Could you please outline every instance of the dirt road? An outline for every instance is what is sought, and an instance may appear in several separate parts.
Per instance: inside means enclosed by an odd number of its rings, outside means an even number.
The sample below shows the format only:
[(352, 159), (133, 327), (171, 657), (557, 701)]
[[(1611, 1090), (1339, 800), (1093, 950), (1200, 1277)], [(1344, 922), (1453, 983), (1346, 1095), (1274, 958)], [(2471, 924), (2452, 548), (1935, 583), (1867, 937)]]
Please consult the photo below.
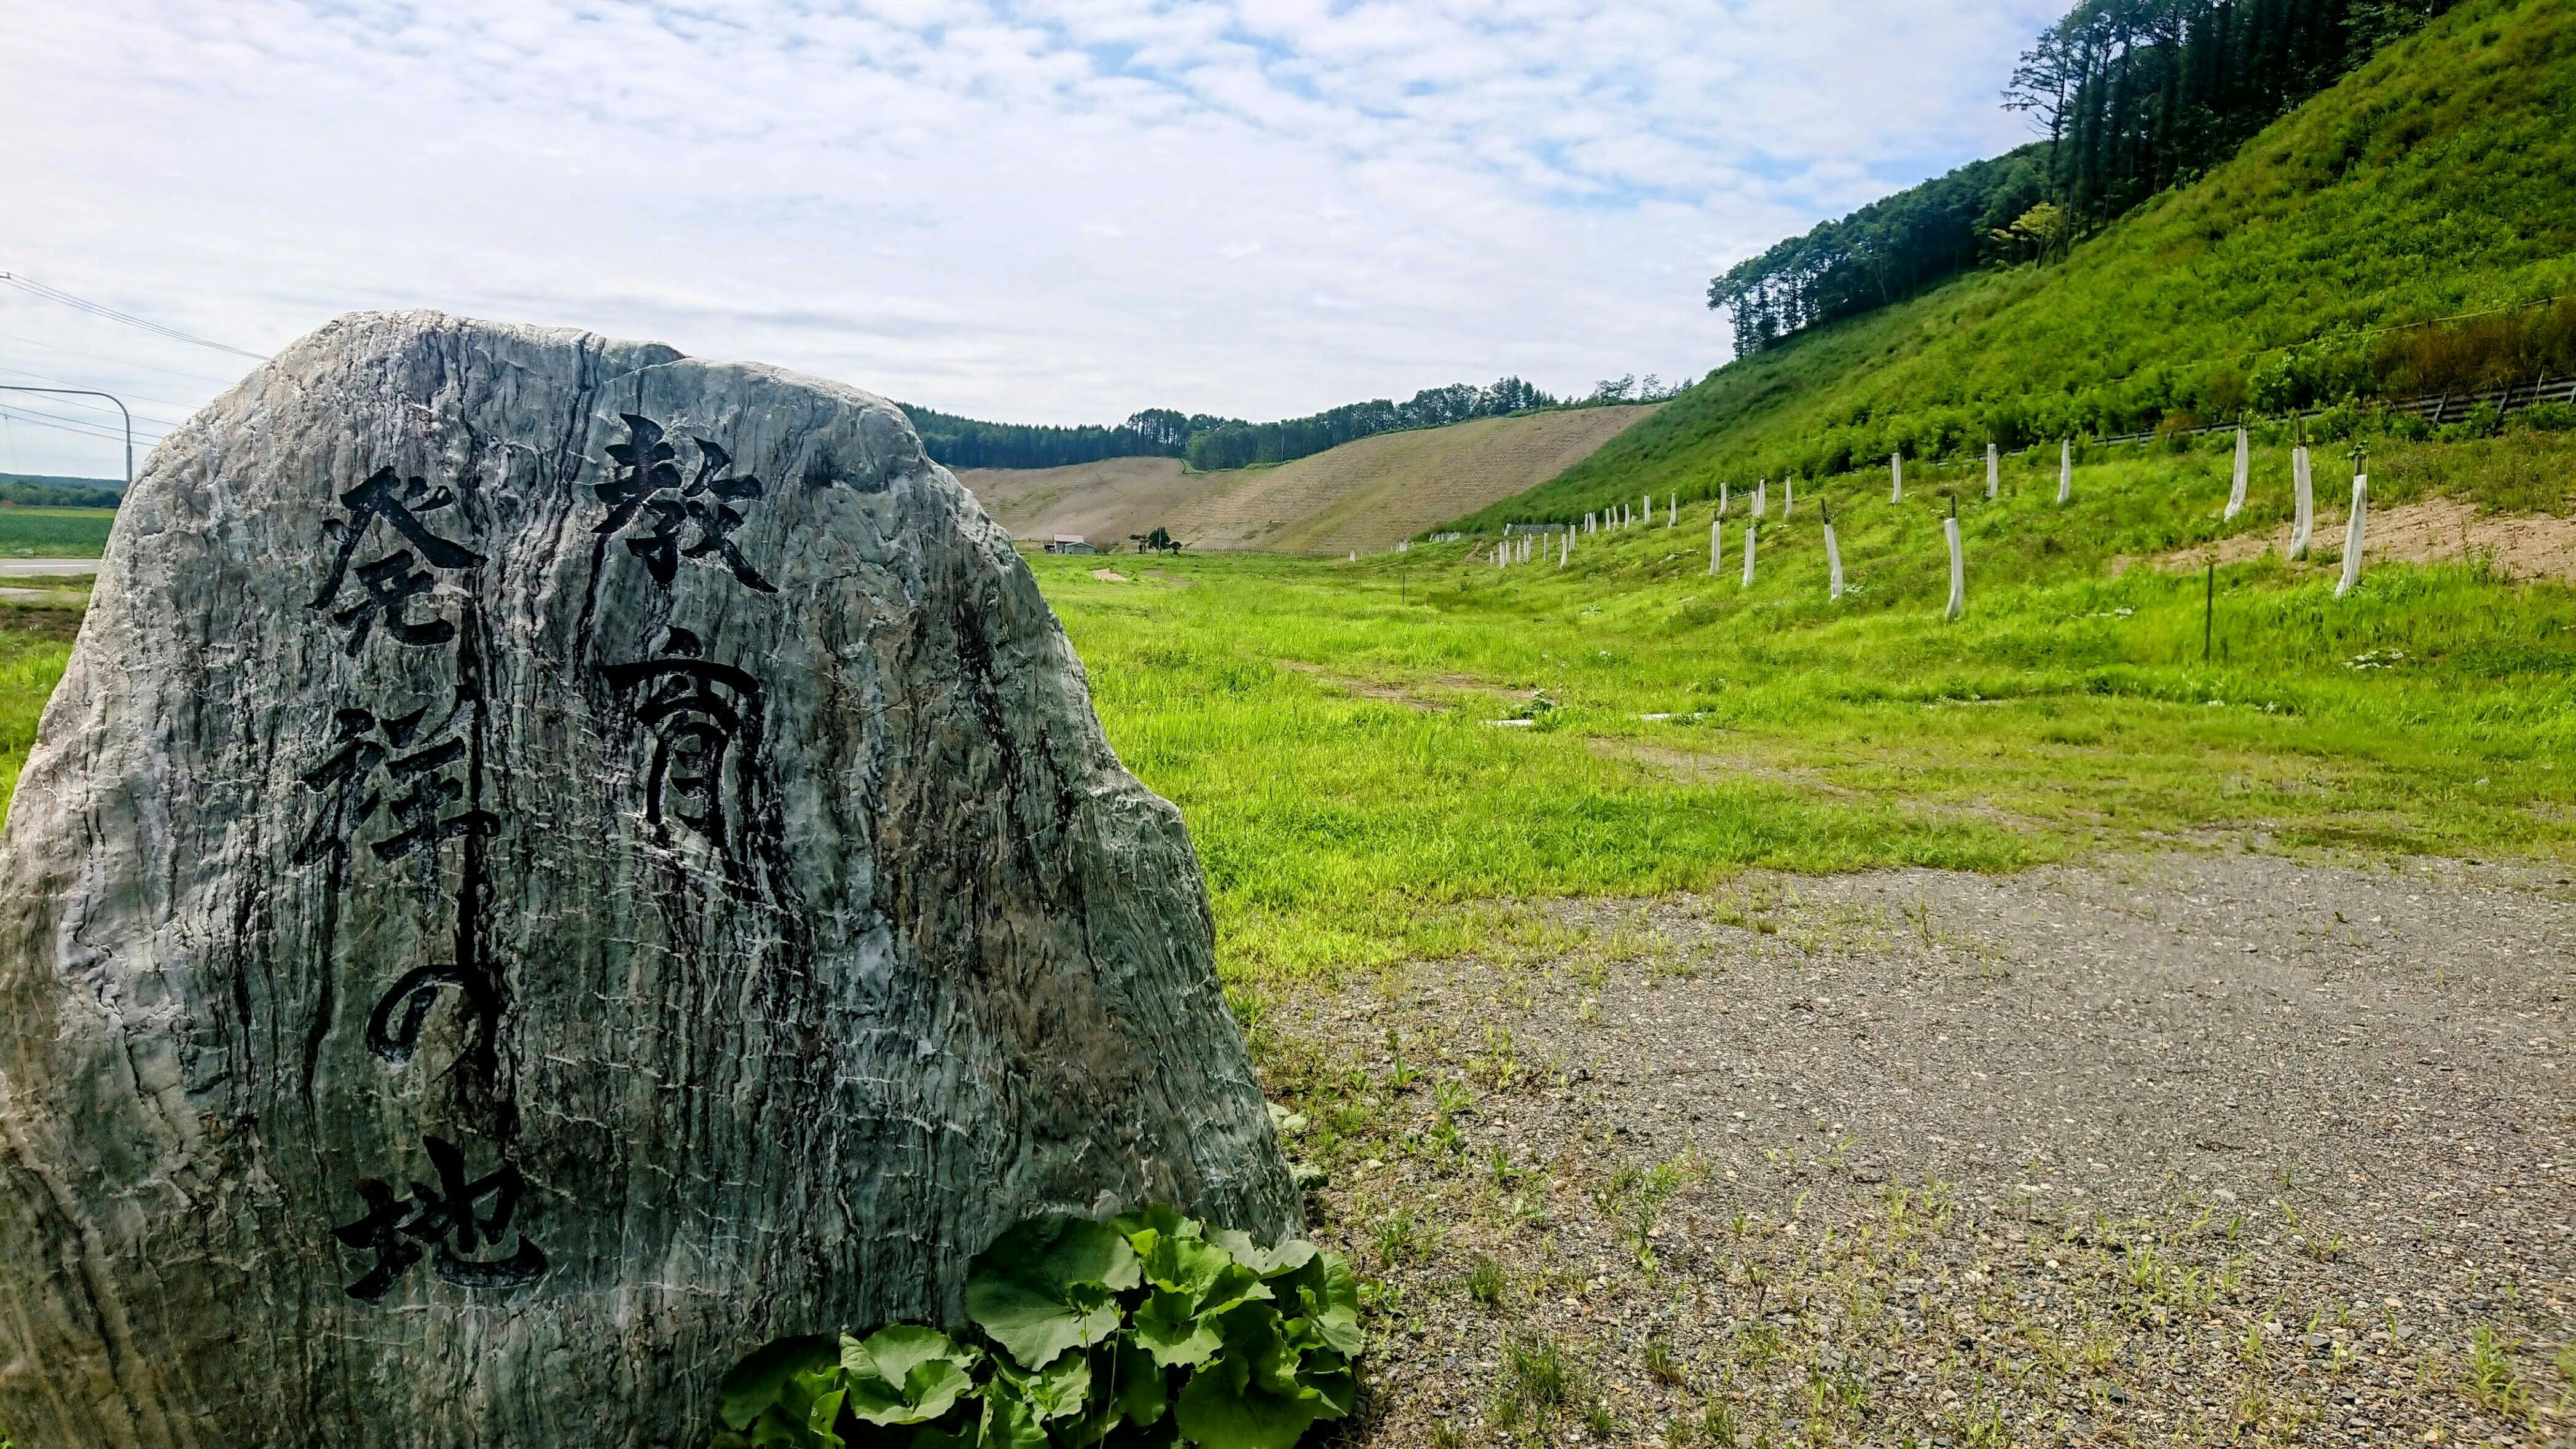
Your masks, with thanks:
[(1555, 907), (1523, 960), (1418, 968), (1270, 1014), (1258, 1034), (1283, 1096), (1306, 1118), (1295, 1144), (1333, 1170), (1318, 1229), (1393, 1286), (1370, 1446), (1561, 1439), (1884, 1443), (2556, 1442), (2576, 1369), (2576, 1079), (2567, 1058), (2576, 979), (2576, 888), (2554, 874), (2442, 863), (2345, 870), (2259, 857), (2177, 855), (1999, 879), (1917, 872), (1811, 880), (1754, 877), (1720, 898)]

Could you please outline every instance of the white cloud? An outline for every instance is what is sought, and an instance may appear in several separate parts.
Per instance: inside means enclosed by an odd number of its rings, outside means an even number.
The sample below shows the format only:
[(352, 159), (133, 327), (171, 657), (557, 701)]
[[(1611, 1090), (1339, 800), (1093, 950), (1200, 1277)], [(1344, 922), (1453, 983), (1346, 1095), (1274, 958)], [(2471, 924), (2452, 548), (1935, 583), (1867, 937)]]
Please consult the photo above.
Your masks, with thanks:
[[(1726, 358), (1723, 324), (1701, 304), (1708, 274), (1820, 218), (2022, 138), (1994, 101), (2016, 51), (2062, 0), (1745, 0), (1606, 7), (1567, 0), (1235, 0), (742, 0), (706, 7), (607, 0), (20, 0), (0, 69), (11, 104), (14, 209), (0, 267), (196, 332), (264, 350), (352, 307), (421, 305), (663, 339), (694, 353), (781, 361), (947, 410), (1026, 421), (1107, 421), (1147, 405), (1268, 417), (1512, 371), (1562, 391), (1628, 371), (1694, 376)], [(211, 385), (104, 360), (223, 376), (221, 355), (163, 347), (0, 291), (0, 367), (136, 390), (166, 419), (210, 396)], [(0, 424), (0, 470), (106, 472), (93, 443)]]

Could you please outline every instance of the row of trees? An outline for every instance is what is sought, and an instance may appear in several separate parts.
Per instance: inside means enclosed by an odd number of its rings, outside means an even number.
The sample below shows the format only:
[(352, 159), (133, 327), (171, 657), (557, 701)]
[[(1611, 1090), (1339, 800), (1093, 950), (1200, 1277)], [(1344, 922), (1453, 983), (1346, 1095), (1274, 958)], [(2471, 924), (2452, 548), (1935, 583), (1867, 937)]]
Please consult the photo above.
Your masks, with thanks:
[(0, 474), (0, 503), (25, 506), (116, 508), (121, 500), (121, 487), (103, 480), (42, 475)]
[(2391, 38), (2421, 26), (2454, 0), (2085, 0), (2026, 51), (2006, 93), (2006, 107), (2031, 113), (2048, 132), (2049, 192), (2082, 228), (2105, 224), (2158, 192), (2224, 159), (2263, 127), (2333, 82)]
[(2395, 37), (2422, 26), (2454, 0), (2083, 0), (2024, 54), (2004, 98), (2007, 108), (2030, 113), (2049, 138), (1899, 193), (1776, 246), (1710, 282), (1708, 306), (1731, 312), (1738, 356), (1761, 350), (1803, 329), (1877, 309), (1981, 264), (2048, 260), (2085, 232), (2103, 226), (2158, 192), (2197, 175)]
[(1999, 158), (1973, 163), (1787, 240), (1729, 270), (1709, 285), (1708, 306), (1731, 313), (1738, 357), (1761, 350), (1798, 331), (1887, 306), (2011, 248), (1996, 237), (2048, 196), (2047, 145), (2036, 142)]
[(1209, 471), (1286, 462), (1382, 432), (1440, 426), (1543, 408), (1659, 401), (1679, 393), (1686, 383), (1665, 384), (1651, 373), (1641, 381), (1632, 376), (1601, 382), (1591, 396), (1569, 402), (1513, 375), (1482, 387), (1464, 383), (1421, 391), (1404, 403), (1383, 399), (1346, 405), (1305, 417), (1262, 423), (1161, 409), (1142, 410), (1116, 426), (1055, 427), (984, 422), (903, 404), (933, 459), (954, 468), (1044, 468), (1135, 456), (1180, 457), (1197, 469)]

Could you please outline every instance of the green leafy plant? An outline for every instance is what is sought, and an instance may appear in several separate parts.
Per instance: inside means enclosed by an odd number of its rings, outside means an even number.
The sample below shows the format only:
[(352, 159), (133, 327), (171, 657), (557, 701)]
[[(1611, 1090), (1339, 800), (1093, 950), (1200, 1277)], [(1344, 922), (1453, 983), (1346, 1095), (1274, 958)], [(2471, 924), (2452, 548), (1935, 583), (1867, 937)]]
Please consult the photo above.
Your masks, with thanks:
[(964, 1296), (969, 1328), (953, 1333), (917, 1325), (882, 1326), (865, 1337), (792, 1337), (764, 1346), (735, 1365), (719, 1386), (716, 1449), (877, 1449), (1160, 1449), (1185, 1443), (1211, 1449), (1290, 1449), (1314, 1423), (1347, 1417), (1356, 1402), (1355, 1363), (1363, 1347), (1357, 1282), (1341, 1257), (1294, 1238), (1266, 1249), (1241, 1232), (1207, 1227), (1164, 1206), (1105, 1222), (1067, 1217), (1036, 1218), (1006, 1232), (970, 1264)]

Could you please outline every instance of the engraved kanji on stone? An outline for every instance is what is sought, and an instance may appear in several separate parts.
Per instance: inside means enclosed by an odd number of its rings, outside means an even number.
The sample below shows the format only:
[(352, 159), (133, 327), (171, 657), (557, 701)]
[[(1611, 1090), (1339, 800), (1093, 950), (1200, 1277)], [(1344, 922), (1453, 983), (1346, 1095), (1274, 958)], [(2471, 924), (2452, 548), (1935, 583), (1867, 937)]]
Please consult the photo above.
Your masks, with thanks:
[(382, 467), (338, 500), (349, 512), (348, 519), (325, 520), (324, 530), (337, 544), (326, 581), (308, 607), (319, 610), (333, 607), (344, 585), (352, 560), (376, 522), (383, 522), (420, 551), (420, 558), (433, 568), (453, 570), (473, 567), (483, 562), (481, 554), (432, 532), (421, 516), (450, 508), (456, 502), (454, 492), (444, 485), (433, 488), (421, 477), (401, 478), (392, 467)]
[(355, 1184), (368, 1209), (358, 1220), (331, 1230), (342, 1245), (374, 1255), (373, 1264), (344, 1290), (352, 1298), (371, 1302), (382, 1298), (434, 1248), (433, 1270), (442, 1281), (471, 1290), (509, 1289), (538, 1281), (550, 1267), (544, 1252), (521, 1232), (515, 1250), (504, 1256), (498, 1251), (512, 1236), (512, 1221), (526, 1186), (520, 1171), (506, 1161), (491, 1174), (468, 1180), (462, 1150), (437, 1136), (423, 1138), (438, 1183), (412, 1182), (412, 1198), (403, 1200), (381, 1179), (361, 1179)]
[(348, 632), (343, 650), (354, 658), (380, 620), (389, 636), (402, 644), (412, 646), (441, 645), (455, 638), (456, 626), (445, 619), (411, 620), (407, 615), (409, 600), (432, 592), (436, 583), (435, 575), (416, 569), (414, 556), (409, 550), (398, 551), (358, 568), (357, 575), (366, 597), (350, 608), (333, 614), (333, 622)]
[(756, 677), (739, 668), (703, 659), (703, 642), (689, 630), (672, 628), (657, 659), (608, 666), (604, 674), (615, 689), (636, 694), (635, 717), (653, 733), (654, 747), (646, 778), (646, 819), (658, 829), (668, 817), (715, 841), (724, 839), (723, 779), (727, 754), (748, 729), (757, 728), (762, 690)]
[(743, 554), (733, 537), (746, 520), (731, 504), (763, 498), (766, 488), (757, 478), (731, 476), (732, 458), (713, 440), (690, 438), (699, 454), (696, 474), (683, 483), (676, 449), (659, 423), (636, 414), (621, 414), (630, 434), (628, 442), (609, 445), (606, 451), (613, 465), (608, 481), (594, 485), (594, 493), (610, 510), (594, 532), (602, 537), (616, 535), (648, 521), (647, 532), (626, 539), (630, 553), (642, 560), (656, 584), (667, 590), (675, 580), (681, 560), (710, 560), (725, 567), (738, 581), (761, 593), (777, 592)]
[[(432, 730), (421, 730), (427, 707), (385, 720), (364, 709), (346, 708), (336, 711), (332, 755), (300, 778), (306, 788), (326, 798), (292, 857), (300, 865), (334, 856), (343, 859), (356, 834), (381, 810), (387, 811), (398, 832), (371, 846), (378, 859), (397, 859), (468, 834), (488, 836), (497, 832), (498, 819), (479, 809), (442, 813), (464, 795), (464, 787), (445, 772), (468, 756), (465, 742), (452, 734), (466, 706), (463, 702)], [(401, 792), (389, 799), (375, 784), (380, 769)], [(431, 738), (417, 750), (410, 747), (425, 734)]]

